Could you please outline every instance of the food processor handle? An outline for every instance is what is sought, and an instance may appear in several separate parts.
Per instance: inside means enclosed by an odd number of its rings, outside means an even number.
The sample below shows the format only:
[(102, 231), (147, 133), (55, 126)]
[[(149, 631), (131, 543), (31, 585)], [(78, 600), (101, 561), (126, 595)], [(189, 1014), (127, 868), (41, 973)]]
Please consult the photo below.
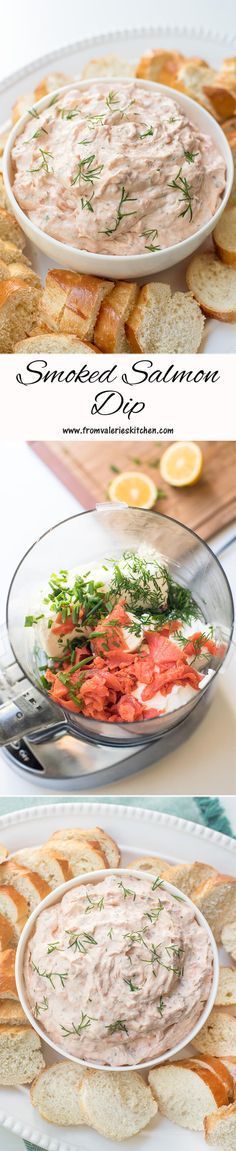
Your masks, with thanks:
[(49, 728), (52, 735), (55, 731), (62, 730), (67, 725), (63, 712), (42, 693), (32, 686), (15, 660), (9, 642), (6, 628), (3, 624), (0, 628), (0, 747), (26, 736), (36, 734), (38, 739), (48, 738)]

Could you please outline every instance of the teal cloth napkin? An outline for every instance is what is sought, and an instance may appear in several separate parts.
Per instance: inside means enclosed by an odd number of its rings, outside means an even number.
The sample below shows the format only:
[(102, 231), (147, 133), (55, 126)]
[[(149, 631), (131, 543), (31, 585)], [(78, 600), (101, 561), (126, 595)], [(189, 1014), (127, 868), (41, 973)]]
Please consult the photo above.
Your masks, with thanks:
[[(99, 802), (124, 804), (128, 806), (134, 806), (159, 811), (178, 816), (214, 829), (227, 835), (236, 837), (236, 827), (234, 828), (224, 808), (224, 797), (210, 796), (153, 797), (149, 796), (142, 797), (138, 796), (115, 798), (106, 796), (99, 798)], [(48, 797), (39, 798), (15, 799), (0, 799), (0, 815), (26, 807), (61, 802), (62, 798)], [(25, 1140), (25, 1148), (29, 1151), (40, 1151), (40, 1149), (31, 1143)], [(86, 802), (89, 797), (79, 797), (78, 802)], [(71, 802), (71, 797), (63, 797), (64, 802)], [(89, 798), (89, 802), (98, 802), (97, 798)]]

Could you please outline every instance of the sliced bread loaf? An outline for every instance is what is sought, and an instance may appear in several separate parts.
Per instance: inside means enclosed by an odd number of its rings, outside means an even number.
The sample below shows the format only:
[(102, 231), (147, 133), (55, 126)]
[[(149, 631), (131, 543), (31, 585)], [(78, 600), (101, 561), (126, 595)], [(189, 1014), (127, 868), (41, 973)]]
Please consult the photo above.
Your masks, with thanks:
[(16, 245), (20, 252), (25, 248), (26, 239), (23, 232), (12, 213), (4, 208), (0, 208), (0, 236), (3, 241), (9, 241)]
[(193, 1041), (193, 1045), (199, 1052), (225, 1059), (230, 1062), (230, 1058), (236, 1058), (236, 1017), (222, 1008), (214, 1007), (208, 1019)]
[(0, 1001), (0, 1027), (3, 1025), (10, 1025), (10, 1027), (20, 1025), (21, 1023), (25, 1024), (27, 1022), (26, 1017), (19, 1001), (20, 1000), (7, 999), (7, 998)]
[(12, 947), (16, 946), (17, 940), (12, 922), (9, 918), (2, 914), (0, 914), (0, 952)]
[(143, 1130), (157, 1113), (157, 1106), (150, 1089), (140, 1074), (135, 1071), (131, 1073), (114, 1072), (87, 1070), (83, 1076), (80, 1089), (81, 1107), (84, 1121), (102, 1135), (111, 1140), (122, 1141)]
[(40, 1038), (32, 1028), (27, 1025), (13, 1026), (5, 1025), (0, 1028), (0, 1086), (19, 1086), (27, 1083), (31, 1083), (37, 1074), (42, 1070), (45, 1065), (44, 1059), (41, 1050)]
[(100, 870), (108, 867), (108, 862), (106, 857), (95, 841), (77, 840), (64, 840), (62, 831), (62, 839), (57, 841), (56, 851), (67, 860), (72, 874), (77, 875), (94, 870)]
[(224, 946), (226, 951), (236, 963), (236, 919), (231, 923), (227, 923), (223, 926), (221, 936), (222, 942)]
[(18, 940), (24, 925), (28, 917), (28, 906), (25, 897), (15, 890), (14, 886), (8, 885), (0, 887), (0, 914), (1, 914), (8, 919), (14, 931), (15, 935)]
[(209, 878), (193, 890), (192, 898), (206, 918), (213, 932), (217, 943), (220, 943), (222, 930), (225, 924), (234, 920), (236, 915), (236, 878), (225, 875), (221, 875), (217, 874)]
[(53, 1064), (42, 1071), (32, 1084), (30, 1092), (32, 1105), (37, 1108), (41, 1116), (48, 1122), (54, 1123), (58, 1126), (77, 1126), (84, 1122), (81, 1107), (81, 1102), (79, 1089), (85, 1072), (79, 1066), (69, 1060)]
[(0, 353), (11, 353), (17, 341), (26, 336), (30, 331), (37, 316), (39, 306), (40, 294), (39, 288), (33, 283), (16, 278), (0, 282)]
[(206, 315), (214, 317), (219, 320), (230, 322), (236, 320), (236, 268), (224, 265), (215, 254), (211, 252), (204, 252), (192, 258), (186, 272), (186, 279), (188, 287)]
[(236, 1101), (228, 1107), (222, 1107), (215, 1115), (207, 1115), (204, 1122), (204, 1130), (206, 1142), (210, 1145), (218, 1147), (225, 1151), (234, 1151), (236, 1144)]
[(14, 949), (9, 949), (0, 953), (0, 999), (11, 999), (15, 1000), (18, 998), (15, 980), (15, 957), (16, 953)]
[(39, 903), (43, 899), (49, 894), (51, 889), (47, 882), (39, 875), (16, 863), (13, 858), (0, 866), (0, 887), (3, 885), (12, 885), (19, 893), (25, 897), (28, 907), (29, 915)]
[(182, 1126), (192, 1130), (201, 1131), (204, 1127), (204, 1118), (207, 1113), (217, 1111), (218, 1107), (227, 1104), (228, 1100), (227, 1092), (223, 1082), (215, 1075), (213, 1071), (192, 1061), (179, 1062), (160, 1065), (149, 1073), (149, 1082), (153, 1093), (157, 1101), (159, 1110), (170, 1120)]
[(48, 849), (44, 848), (39, 849), (29, 848), (25, 848), (16, 853), (13, 860), (18, 864), (22, 865), (34, 872), (40, 877), (53, 889), (63, 883), (72, 878), (72, 871), (66, 858), (61, 858), (61, 854), (59, 851), (54, 853)]
[(60, 830), (54, 833), (53, 834), (48, 842), (55, 851), (56, 849), (56, 843), (62, 841), (66, 841), (85, 840), (86, 842), (97, 841), (100, 850), (105, 854), (108, 863), (110, 867), (118, 867), (120, 860), (120, 852), (117, 844), (107, 832), (98, 827), (94, 827), (86, 829), (77, 828), (77, 827), (75, 828), (71, 828)]
[(91, 341), (93, 337), (94, 327), (104, 296), (109, 293), (114, 285), (109, 281), (67, 270), (54, 268), (47, 273), (41, 307), (41, 316), (43, 323), (46, 323), (51, 330), (59, 331), (74, 335), (85, 341)]
[(228, 265), (236, 266), (236, 204), (229, 204), (223, 213), (213, 233), (214, 242), (217, 254), (224, 263)]
[(103, 300), (100, 309), (94, 330), (94, 340), (99, 349), (106, 353), (131, 353), (131, 348), (125, 330), (125, 325), (137, 301), (139, 293), (138, 284), (119, 281), (112, 289)]
[(137, 302), (127, 321), (126, 328), (127, 335), (132, 350), (148, 354), (149, 353), (196, 353), (201, 343), (204, 327), (204, 319), (200, 309), (190, 293), (176, 292), (171, 296), (171, 291), (169, 285), (157, 283), (148, 283), (141, 289)]
[(219, 981), (217, 995), (215, 1002), (217, 1006), (231, 1006), (236, 1007), (236, 969), (220, 966)]
[(40, 329), (35, 335), (33, 331), (29, 337), (17, 341), (14, 348), (14, 352), (24, 353), (26, 354), (31, 353), (35, 355), (59, 353), (62, 354), (79, 354), (86, 356), (98, 353), (98, 349), (93, 345), (85, 342), (75, 336), (58, 333), (50, 333), (47, 328)]

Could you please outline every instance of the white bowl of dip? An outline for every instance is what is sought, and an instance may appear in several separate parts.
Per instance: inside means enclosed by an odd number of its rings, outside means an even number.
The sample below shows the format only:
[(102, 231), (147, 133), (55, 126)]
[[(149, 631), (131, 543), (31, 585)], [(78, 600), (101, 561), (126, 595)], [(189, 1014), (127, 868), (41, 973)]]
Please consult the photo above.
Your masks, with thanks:
[[(3, 174), (10, 207), (26, 235), (52, 262), (72, 270), (114, 279), (134, 279), (159, 272), (190, 256), (214, 229), (225, 207), (230, 194), (233, 178), (233, 160), (228, 142), (220, 126), (205, 109), (185, 95), (162, 85), (140, 80), (122, 80), (116, 79), (116, 88), (120, 94), (120, 122), (110, 129), (111, 121), (105, 126), (106, 144), (98, 141), (96, 154), (96, 127), (82, 132), (86, 145), (78, 141), (84, 160), (90, 154), (90, 167), (85, 165), (81, 189), (83, 197), (79, 194), (79, 212), (78, 243), (82, 226), (91, 251), (73, 244), (74, 227), (73, 216), (77, 166), (70, 135), (76, 122), (67, 115), (60, 119), (61, 138), (53, 135), (57, 128), (57, 102), (77, 100), (79, 93), (88, 107), (90, 98), (104, 99), (111, 82), (103, 80), (80, 81), (44, 98), (34, 105), (34, 116), (24, 115), (12, 129), (4, 153)], [(40, 138), (41, 154), (38, 141), (29, 146), (29, 158), (22, 142), (21, 201), (29, 200), (32, 212), (37, 215), (37, 223), (33, 221), (20, 204), (13, 189), (14, 173), (12, 154), (28, 123), (31, 137), (38, 128), (38, 117), (50, 106), (49, 132)], [(208, 138), (207, 148), (203, 150), (207, 168), (204, 196), (195, 198), (196, 230), (191, 215), (193, 200), (187, 196), (192, 174), (192, 165), (196, 164), (196, 182), (201, 176), (202, 151), (188, 152), (189, 129)], [(214, 187), (217, 177), (212, 168), (216, 160), (216, 149), (225, 167), (225, 185), (214, 209)], [(166, 165), (166, 148), (170, 164), (176, 148), (184, 188), (177, 180), (178, 188), (171, 188)], [(140, 94), (139, 112), (132, 112), (133, 123), (128, 123), (122, 111), (130, 94)], [(50, 166), (53, 183), (50, 208), (54, 222), (47, 223), (48, 231), (43, 230), (42, 222), (48, 215), (47, 183)], [(174, 116), (168, 116), (169, 101), (188, 122), (181, 136)], [(122, 203), (121, 212), (129, 214), (128, 224), (117, 225), (119, 203), (125, 182), (125, 192), (130, 198)], [(60, 184), (58, 168), (63, 160), (70, 178), (66, 185)], [(159, 179), (159, 186), (159, 229), (154, 228), (156, 198), (155, 189)], [(150, 168), (151, 147), (157, 156), (160, 141), (160, 168)], [(52, 137), (57, 167), (54, 174), (52, 152), (50, 160), (50, 131)], [(158, 106), (161, 125), (166, 124), (163, 137), (158, 134)], [(159, 230), (163, 228), (163, 214), (170, 223), (164, 227), (159, 251)], [(127, 156), (130, 161), (130, 188), (126, 168)], [(133, 224), (139, 228), (138, 241), (133, 232)], [(91, 170), (96, 172), (90, 184), (87, 178)], [(212, 195), (213, 203), (209, 219), (207, 214)], [(162, 196), (169, 198), (162, 210)], [(27, 169), (34, 147), (34, 160)], [(113, 131), (113, 146), (110, 140), (109, 130)], [(33, 174), (31, 182), (26, 176), (31, 170)], [(150, 120), (156, 117), (155, 131)], [(194, 155), (191, 162), (186, 160), (186, 155)], [(98, 199), (93, 202), (93, 198), (99, 187)], [(38, 175), (43, 162), (44, 167), (39, 180)], [(66, 114), (70, 108), (67, 104), (63, 109)], [(83, 208), (90, 198), (90, 207)], [(208, 163), (213, 153), (215, 161)], [(180, 234), (175, 242), (176, 229)], [(68, 161), (64, 159), (68, 147)], [(50, 226), (56, 234), (50, 235)], [(169, 233), (169, 246), (165, 245)], [(60, 237), (64, 230), (63, 243)], [(119, 152), (119, 138), (122, 146)]]
[[(131, 867), (90, 872), (69, 881), (50, 893), (32, 913), (22, 932), (17, 950), (15, 972), (18, 995), (27, 1018), (42, 1039), (60, 1055), (83, 1066), (109, 1070), (146, 1069), (171, 1058), (192, 1041), (209, 1016), (216, 997), (219, 972), (218, 951), (209, 925), (190, 899), (167, 882), (157, 883), (151, 874), (135, 870)], [(85, 921), (87, 931), (78, 933), (77, 925), (73, 927), (76, 905), (72, 894), (85, 886), (89, 891), (81, 892), (80, 925)], [(142, 899), (149, 910), (143, 914), (148, 926), (142, 929), (142, 940), (131, 940), (130, 935), (137, 934)], [(152, 1032), (156, 1010), (157, 1032), (162, 1032), (162, 1052), (155, 1053), (158, 1041)], [(168, 1008), (172, 1024), (172, 1044), (165, 1037)], [(66, 943), (66, 956), (57, 938), (64, 915), (63, 930)], [(86, 1047), (84, 1055), (73, 1048), (80, 1040)], [(51, 1020), (47, 1031), (44, 1025), (48, 1008)], [(158, 961), (153, 959), (152, 942), (158, 952)], [(121, 1061), (123, 1046), (127, 1055), (126, 1062)], [(101, 1007), (101, 1019), (92, 1014)], [(145, 1032), (141, 1027), (146, 1012)], [(186, 941), (186, 951), (178, 944)], [(35, 986), (28, 990), (31, 977)], [(99, 1044), (105, 1053), (99, 1057)], [(66, 975), (66, 962), (71, 970)], [(127, 1043), (130, 1026), (132, 1034)], [(98, 932), (96, 941), (92, 931)], [(181, 926), (182, 915), (186, 922)], [(202, 1004), (199, 1014), (199, 997)], [(100, 946), (97, 953), (95, 942)]]

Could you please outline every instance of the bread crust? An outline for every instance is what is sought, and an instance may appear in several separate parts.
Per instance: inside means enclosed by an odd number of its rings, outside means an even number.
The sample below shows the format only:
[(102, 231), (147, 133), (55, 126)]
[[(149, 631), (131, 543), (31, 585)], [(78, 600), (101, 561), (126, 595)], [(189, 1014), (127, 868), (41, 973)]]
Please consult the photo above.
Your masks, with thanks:
[(75, 335), (86, 341), (92, 340), (97, 316), (104, 296), (109, 293), (114, 285), (113, 282), (90, 275), (81, 274), (65, 269), (52, 269), (47, 273), (42, 300), (41, 313), (43, 321), (53, 330)]
[[(137, 301), (139, 293), (138, 284), (119, 281), (106, 296), (101, 305), (94, 331), (94, 340), (100, 350), (106, 353), (120, 352), (122, 350), (119, 345), (123, 335), (124, 342), (127, 330), (126, 326), (129, 316)], [(124, 345), (124, 351), (128, 350)]]
[(0, 953), (0, 999), (12, 999), (17, 1000), (18, 998), (15, 980), (15, 950), (11, 948)]
[[(229, 1106), (222, 1108), (217, 1112), (205, 1117), (204, 1124), (204, 1130), (206, 1142), (212, 1144), (212, 1140), (211, 1137), (217, 1129), (220, 1124), (225, 1121), (226, 1123), (235, 1117), (236, 1120), (236, 1101)], [(229, 1143), (228, 1147), (228, 1151), (233, 1151), (232, 1147)], [(222, 1145), (220, 1136), (219, 1147), (223, 1146)]]

